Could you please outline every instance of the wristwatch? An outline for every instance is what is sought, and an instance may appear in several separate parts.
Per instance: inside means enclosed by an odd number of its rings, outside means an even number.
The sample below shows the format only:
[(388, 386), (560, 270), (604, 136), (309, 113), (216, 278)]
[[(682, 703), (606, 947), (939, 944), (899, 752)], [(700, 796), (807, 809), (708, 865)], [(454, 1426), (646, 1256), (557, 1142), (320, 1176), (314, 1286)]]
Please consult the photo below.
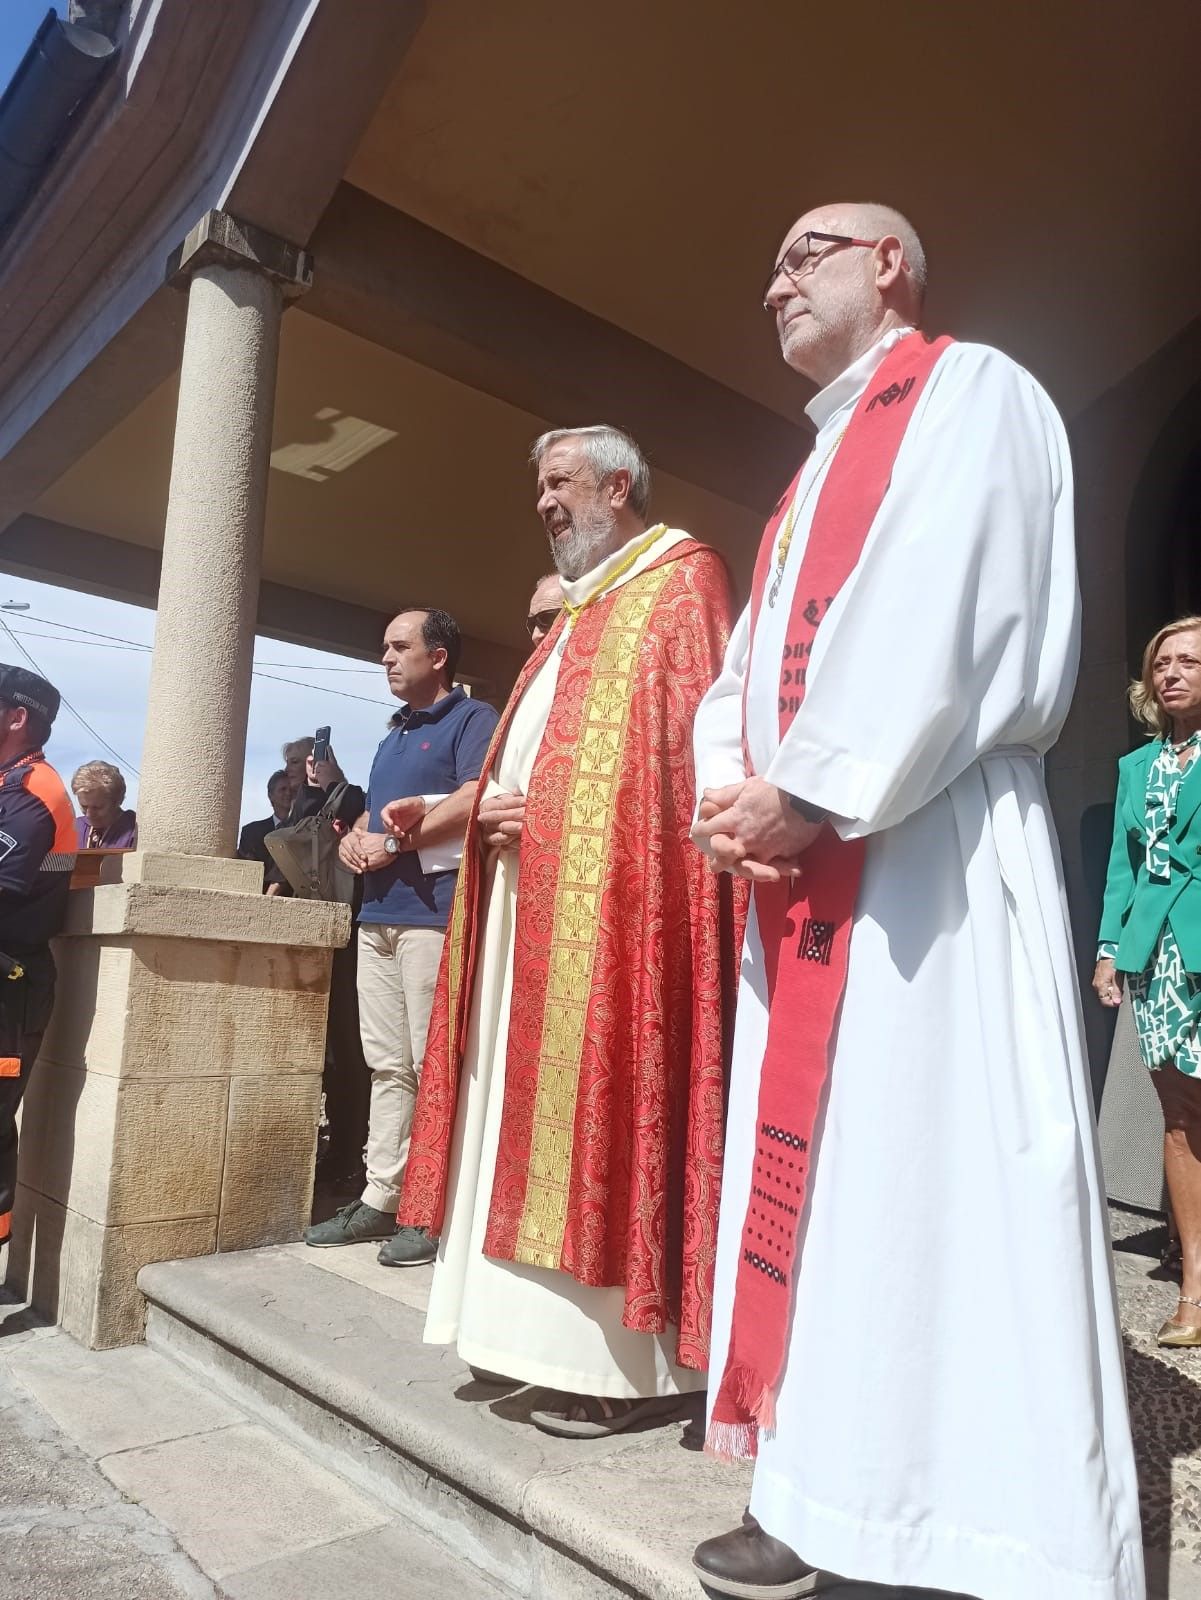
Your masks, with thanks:
[(807, 821), (814, 824), (824, 822), (828, 817), (828, 812), (806, 801), (799, 797), (789, 793), (787, 797), (790, 807), (799, 814)]
[(385, 852), (390, 855), (397, 855), (401, 852), (399, 842), (394, 835), (389, 835), (384, 838), (383, 848)]

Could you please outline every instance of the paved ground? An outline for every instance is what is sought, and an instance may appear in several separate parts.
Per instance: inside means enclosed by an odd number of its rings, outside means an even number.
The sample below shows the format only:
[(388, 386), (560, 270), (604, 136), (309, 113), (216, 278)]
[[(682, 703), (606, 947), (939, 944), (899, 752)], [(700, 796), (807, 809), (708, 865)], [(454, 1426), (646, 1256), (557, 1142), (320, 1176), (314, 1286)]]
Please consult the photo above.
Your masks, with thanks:
[[(166, 1357), (143, 1346), (93, 1355), (0, 1297), (0, 1600), (360, 1600), (367, 1593), (403, 1600), (503, 1600), (503, 1591), (355, 1487), (186, 1374)], [(1135, 1213), (1114, 1212), (1116, 1272), (1127, 1340), (1129, 1383), (1153, 1596), (1170, 1600), (1201, 1600), (1201, 1352), (1158, 1351), (1153, 1331), (1173, 1308), (1176, 1286), (1157, 1270), (1160, 1229)], [(381, 1281), (363, 1251), (321, 1252), (321, 1265), (372, 1287)], [(417, 1275), (393, 1275), (387, 1288), (422, 1298)], [(841, 1597), (868, 1592), (842, 1588)]]
[(383, 1507), (184, 1375), (169, 1360), (141, 1346), (104, 1353), (86, 1353), (59, 1331), (39, 1325), (18, 1307), (0, 1302), (0, 1600), (361, 1600), (365, 1594), (385, 1594), (389, 1600), (500, 1600), (502, 1592)]

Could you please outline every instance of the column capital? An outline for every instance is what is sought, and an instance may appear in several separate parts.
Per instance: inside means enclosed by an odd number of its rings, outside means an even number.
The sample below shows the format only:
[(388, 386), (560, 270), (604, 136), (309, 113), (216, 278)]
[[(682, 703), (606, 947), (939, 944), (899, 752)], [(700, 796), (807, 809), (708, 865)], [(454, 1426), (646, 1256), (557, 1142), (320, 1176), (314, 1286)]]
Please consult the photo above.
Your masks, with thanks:
[(284, 299), (294, 299), (304, 294), (312, 285), (312, 256), (307, 250), (221, 210), (213, 209), (200, 218), (168, 259), (166, 277), (174, 286), (186, 289), (195, 271), (214, 265), (254, 269), (281, 286)]

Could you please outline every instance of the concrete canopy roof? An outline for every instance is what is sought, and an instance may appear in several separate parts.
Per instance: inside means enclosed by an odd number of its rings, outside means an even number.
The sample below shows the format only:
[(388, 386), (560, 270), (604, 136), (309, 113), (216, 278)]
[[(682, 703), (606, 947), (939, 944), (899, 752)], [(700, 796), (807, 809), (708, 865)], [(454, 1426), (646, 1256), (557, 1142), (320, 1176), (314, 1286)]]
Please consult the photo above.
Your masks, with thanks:
[[(933, 269), (928, 324), (999, 344), (1035, 371), (1070, 418), (1195, 318), (1201, 222), (1194, 204), (1201, 131), (1194, 80), (1201, 14), (1191, 0), (1167, 0), (1137, 13), (1075, 0), (1004, 7), (887, 6), (821, 11), (789, 1), (611, 0), (600, 13), (533, 0), (482, 8), (468, 0), (438, 0), (369, 122), (315, 240), (317, 288), (284, 322), (265, 566), (267, 579), (376, 608), (416, 596), (449, 606), (476, 637), (520, 647), (528, 587), (547, 562), (524, 458), (530, 439), (546, 425), (599, 419), (539, 402), (536, 383), (473, 383), (471, 361), (442, 366), (408, 335), (411, 305), (385, 324), (383, 296), (348, 319), (326, 286), (359, 191), (546, 290), (548, 326), (555, 327), (554, 294), (746, 398), (746, 419), (798, 421), (809, 390), (781, 364), (759, 291), (784, 228), (807, 205), (839, 197), (882, 199), (906, 209), (924, 234)], [(42, 516), (150, 547), (161, 543), (174, 405), (165, 383), (77, 461), (30, 507)], [(660, 470), (655, 512), (725, 549), (745, 582), (760, 518), (784, 482), (773, 467), (739, 501)], [(628, 401), (721, 449), (721, 438), (668, 378), (656, 390), (631, 366)], [(540, 368), (590, 377), (569, 318)], [(507, 312), (468, 272), (453, 286), (480, 328)], [(389, 261), (395, 289), (410, 263)], [(629, 421), (619, 397), (606, 419)]]
[(904, 210), (922, 233), (932, 267), (928, 324), (1003, 347), (1039, 375), (1069, 417), (1138, 364), (1201, 311), (1196, 262), (1201, 240), (1201, 100), (1196, 83), (1201, 11), (1192, 0), (1099, 7), (1091, 0), (1021, 0), (1009, 5), (817, 5), (788, 0), (610, 0), (599, 10), (537, 0), (481, 8), (470, 0), (438, 0), (363, 138), (347, 180), (793, 418), (807, 395), (781, 364), (759, 294), (783, 232), (809, 206), (840, 199), (880, 200)]
[[(546, 536), (534, 512), (533, 473), (525, 464), (531, 441), (549, 424), (292, 308), (283, 320), (264, 569), (269, 580), (390, 613), (402, 602), (423, 601), (452, 611), (467, 634), (523, 648), (526, 607), (534, 582), (550, 564)], [(175, 408), (175, 384), (170, 382), (151, 395), (40, 498), (34, 510), (48, 519), (156, 549), (160, 545), (167, 498)], [(656, 474), (653, 514), (720, 540), (732, 558), (752, 549), (759, 525), (754, 514), (664, 474)]]

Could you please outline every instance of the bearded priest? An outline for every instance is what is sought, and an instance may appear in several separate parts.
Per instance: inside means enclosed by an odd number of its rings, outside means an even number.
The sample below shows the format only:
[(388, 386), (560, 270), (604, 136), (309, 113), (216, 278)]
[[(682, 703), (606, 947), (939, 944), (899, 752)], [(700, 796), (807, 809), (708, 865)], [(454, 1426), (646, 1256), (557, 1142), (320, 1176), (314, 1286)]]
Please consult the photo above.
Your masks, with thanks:
[(697, 720), (698, 840), (715, 865), (754, 881), (738, 1007), (716, 1288), (708, 1447), (719, 1456), (758, 1456), (744, 1524), (699, 1546), (693, 1563), (710, 1593), (784, 1600), (823, 1587), (823, 1576), (995, 1600), (1144, 1600), (1143, 1556), (1122, 1355), (1063, 881), (1041, 764), (1067, 714), (1077, 667), (1079, 624), (1069, 450), (1060, 418), (1036, 380), (997, 350), (919, 332), (926, 272), (921, 242), (905, 218), (883, 206), (842, 204), (812, 210), (789, 229), (765, 291), (786, 361), (820, 389), (807, 408), (817, 440), (763, 535), (750, 605)]
[(717, 554), (678, 529), (648, 524), (650, 469), (633, 439), (608, 425), (549, 432), (534, 444), (538, 504), (561, 579), (564, 607), (522, 671), (493, 739), (468, 833), (433, 1012), (399, 1218), (440, 1236), (425, 1333), (427, 1343), (453, 1343), (481, 1381), (533, 1383), (560, 1392), (533, 1420), (546, 1431), (579, 1439), (608, 1435), (653, 1416), (671, 1417), (706, 1380), (724, 1106), (724, 1058), (736, 978), (736, 898), (688, 842), (694, 801), (691, 720), (720, 665), (731, 616), (727, 570)]

